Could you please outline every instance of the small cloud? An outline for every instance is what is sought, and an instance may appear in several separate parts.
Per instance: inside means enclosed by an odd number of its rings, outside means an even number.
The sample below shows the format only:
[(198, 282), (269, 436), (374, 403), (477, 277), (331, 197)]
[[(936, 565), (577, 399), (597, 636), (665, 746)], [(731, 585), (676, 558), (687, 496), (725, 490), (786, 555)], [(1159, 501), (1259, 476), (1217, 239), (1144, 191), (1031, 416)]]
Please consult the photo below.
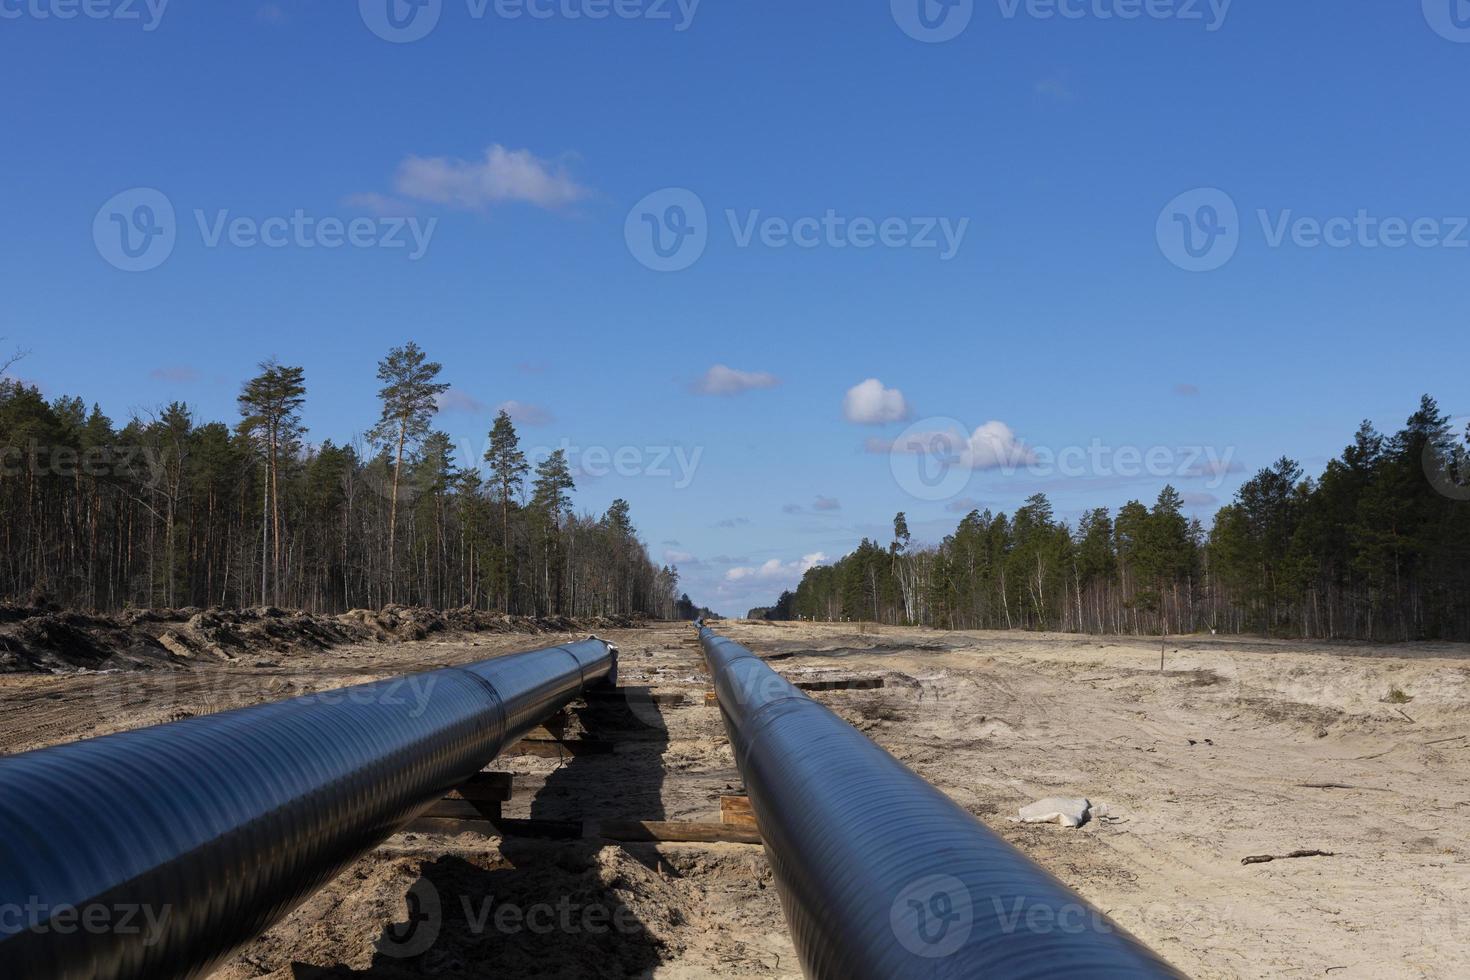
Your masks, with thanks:
[(816, 499), (813, 505), (813, 510), (820, 512), (833, 512), (841, 509), (840, 501), (836, 499), (819, 495)]
[(1053, 76), (1036, 82), (1034, 86), (1034, 93), (1037, 97), (1059, 102), (1068, 102), (1073, 101), (1075, 95), (1065, 79), (1059, 76)]
[(844, 416), (850, 423), (878, 425), (906, 420), (909, 416), (910, 410), (902, 392), (898, 389), (886, 388), (880, 380), (873, 378), (864, 381), (848, 390), (845, 396), (843, 407)]
[(718, 396), (731, 396), (754, 390), (774, 388), (781, 383), (775, 375), (765, 372), (750, 372), (734, 369), (721, 364), (717, 364), (708, 369), (702, 378), (690, 386), (690, 390), (696, 394)]
[(509, 400), (497, 405), (496, 411), (505, 411), (516, 423), (527, 426), (536, 427), (548, 425), (554, 422), (554, 416), (548, 411), (542, 407), (513, 400)]
[(749, 563), (749, 558), (742, 556), (737, 557), (722, 555), (718, 555), (708, 560), (710, 564), (735, 565), (743, 565)]
[(732, 528), (750, 525), (750, 519), (743, 517), (737, 517), (735, 518), (730, 518), (719, 521), (714, 526), (718, 528)]
[(667, 539), (661, 542), (666, 547), (681, 547), (681, 542), (676, 539)]
[(414, 214), (415, 208), (406, 202), (393, 197), (375, 192), (366, 192), (349, 195), (343, 199), (343, 205), (348, 208), (365, 212), (380, 217), (402, 217)]
[(1178, 396), (1183, 397), (1197, 397), (1201, 394), (1199, 387), (1193, 384), (1185, 383), (1180, 383), (1173, 386), (1173, 393)]
[(1181, 501), (1185, 506), (1198, 508), (1205, 507), (1209, 507), (1219, 504), (1219, 499), (1215, 495), (1207, 493), (1189, 492), (1181, 493)]
[(564, 207), (587, 196), (588, 190), (572, 179), (562, 165), (540, 159), (527, 150), (512, 150), (495, 143), (487, 148), (482, 159), (468, 161), (456, 158), (411, 156), (400, 164), (394, 183), (395, 192), (407, 198), (466, 211), (479, 212), (498, 204), (523, 203), (547, 209)]
[(440, 412), (485, 415), (489, 414), (488, 406), (471, 395), (459, 389), (451, 388), (435, 396), (436, 407)]
[(697, 558), (693, 554), (686, 551), (674, 549), (665, 550), (663, 557), (666, 564), (683, 565), (688, 566), (701, 564)]
[(864, 447), (871, 453), (896, 453), (942, 457), (945, 463), (965, 469), (982, 470), (1016, 468), (1034, 463), (1037, 459), (1034, 451), (1018, 438), (1010, 427), (1003, 422), (991, 420), (968, 435), (955, 430), (940, 430), (924, 432), (908, 432), (898, 441), (868, 439)]
[(947, 503), (945, 508), (948, 512), (960, 514), (967, 514), (979, 510), (984, 506), (984, 502), (968, 497), (960, 497)]
[(783, 506), (782, 511), (786, 514), (799, 514), (803, 512), (804, 508), (798, 504), (788, 504)]
[(728, 569), (725, 575), (725, 582), (737, 582), (745, 580), (790, 580), (799, 577), (811, 568), (824, 563), (829, 560), (822, 551), (803, 556), (800, 560), (785, 562), (773, 558), (759, 566), (751, 567), (747, 566)]
[(196, 369), (186, 366), (166, 366), (153, 369), (148, 373), (151, 379), (165, 382), (186, 384), (196, 382), (201, 376)]

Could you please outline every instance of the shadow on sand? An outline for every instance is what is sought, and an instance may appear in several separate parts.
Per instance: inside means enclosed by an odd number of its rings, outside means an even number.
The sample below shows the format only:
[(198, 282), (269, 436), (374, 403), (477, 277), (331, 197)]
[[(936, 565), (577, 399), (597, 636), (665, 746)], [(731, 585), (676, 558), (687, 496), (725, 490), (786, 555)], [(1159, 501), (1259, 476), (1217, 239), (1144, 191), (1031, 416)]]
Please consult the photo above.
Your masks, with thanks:
[[(405, 897), (408, 915), (382, 930), (371, 966), (364, 970), (294, 967), (293, 976), (315, 980), (344, 977), (402, 978), (432, 976), (490, 978), (641, 977), (663, 960), (663, 945), (628, 904), (640, 898), (640, 876), (626, 873), (628, 858), (652, 868), (658, 863), (652, 848), (642, 846), (612, 847), (599, 840), (551, 840), (507, 836), (497, 849), (489, 840), (483, 854), (458, 853), (425, 863)], [(560, 821), (591, 819), (662, 819), (663, 751), (669, 737), (657, 704), (636, 687), (624, 697), (597, 697), (571, 710), (589, 738), (617, 742), (615, 754), (574, 756), (550, 774), (531, 802), (531, 818)]]

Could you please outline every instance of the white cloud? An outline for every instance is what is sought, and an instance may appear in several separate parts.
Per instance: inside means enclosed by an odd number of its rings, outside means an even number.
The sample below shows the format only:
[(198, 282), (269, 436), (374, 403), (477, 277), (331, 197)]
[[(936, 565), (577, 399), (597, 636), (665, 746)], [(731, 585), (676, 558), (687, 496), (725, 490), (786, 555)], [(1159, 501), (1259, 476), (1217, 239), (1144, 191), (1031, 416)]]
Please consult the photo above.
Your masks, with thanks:
[(436, 407), (441, 412), (474, 414), (481, 415), (488, 414), (488, 407), (473, 396), (459, 389), (451, 388), (435, 396)]
[(848, 390), (844, 399), (843, 409), (845, 418), (852, 423), (877, 425), (906, 420), (909, 416), (909, 408), (902, 392), (898, 389), (886, 388), (880, 380), (872, 377)]
[(689, 552), (675, 549), (665, 550), (663, 557), (666, 564), (683, 565), (695, 565), (700, 563), (696, 556)]
[(589, 191), (572, 179), (561, 165), (539, 159), (528, 150), (510, 150), (496, 143), (488, 148), (482, 160), (472, 161), (442, 157), (428, 158), (413, 156), (402, 162), (395, 179), (395, 191), (405, 197), (469, 211), (480, 211), (497, 204), (519, 202), (546, 208), (562, 207), (585, 197)]
[(768, 581), (777, 580), (793, 580), (798, 578), (810, 569), (828, 561), (828, 557), (822, 552), (816, 552), (804, 556), (798, 560), (786, 562), (773, 558), (758, 566), (735, 567), (726, 571), (725, 580), (732, 583), (750, 580)]
[(736, 395), (753, 390), (774, 388), (781, 383), (775, 375), (765, 372), (750, 372), (734, 369), (722, 364), (716, 364), (710, 368), (700, 380), (691, 385), (691, 390), (698, 394), (724, 396)]
[(1036, 454), (1019, 439), (1008, 425), (999, 421), (989, 421), (968, 435), (953, 429), (908, 432), (895, 441), (868, 439), (865, 445), (868, 452), (942, 456), (951, 465), (966, 469), (983, 470), (1026, 466), (1036, 462)]
[(841, 510), (841, 505), (839, 499), (828, 497), (818, 496), (813, 505), (813, 510), (821, 512), (829, 512)]
[(496, 405), (496, 412), (505, 411), (516, 423), (533, 427), (548, 425), (554, 421), (554, 416), (547, 410), (539, 406), (514, 400), (509, 400)]

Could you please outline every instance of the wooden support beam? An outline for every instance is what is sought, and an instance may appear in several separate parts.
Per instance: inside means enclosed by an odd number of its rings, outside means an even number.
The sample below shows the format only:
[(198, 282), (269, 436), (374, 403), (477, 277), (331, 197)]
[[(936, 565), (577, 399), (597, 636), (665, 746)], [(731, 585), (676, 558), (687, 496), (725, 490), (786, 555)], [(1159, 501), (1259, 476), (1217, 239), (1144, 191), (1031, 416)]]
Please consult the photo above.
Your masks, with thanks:
[(431, 805), (420, 817), (427, 818), (445, 818), (461, 820), (474, 820), (489, 821), (498, 820), (503, 812), (501, 802), (485, 801), (474, 801), (446, 798)]
[(721, 796), (721, 822), (726, 825), (758, 830), (757, 822), (749, 798), (745, 796)]
[(795, 683), (796, 688), (807, 691), (867, 690), (883, 688), (885, 684), (883, 677), (866, 677), (800, 681)]
[(436, 817), (421, 817), (406, 828), (407, 832), (455, 835), (469, 833), (490, 836), (509, 836), (564, 840), (595, 838), (620, 842), (709, 843), (731, 843), (760, 844), (762, 838), (754, 829), (717, 823), (678, 821), (592, 821), (580, 822), (543, 820)]
[(481, 802), (504, 802), (513, 799), (513, 786), (514, 774), (507, 772), (487, 772), (476, 774), (447, 795), (445, 799)]

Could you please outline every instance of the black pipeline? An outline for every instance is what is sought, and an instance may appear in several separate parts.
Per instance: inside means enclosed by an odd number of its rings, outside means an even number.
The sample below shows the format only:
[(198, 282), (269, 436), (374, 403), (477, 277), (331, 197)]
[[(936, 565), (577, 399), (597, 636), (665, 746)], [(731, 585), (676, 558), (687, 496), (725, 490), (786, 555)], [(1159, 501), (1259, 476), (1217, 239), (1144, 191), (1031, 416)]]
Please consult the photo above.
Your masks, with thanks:
[(33, 978), (151, 978), (198, 975), (279, 919), (355, 859), (381, 842), (586, 688), (615, 678), (615, 649), (599, 639), (590, 640), (97, 738), (0, 759), (0, 975)]
[(775, 673), (752, 652), (699, 624), (699, 634), (734, 754), (761, 831), (793, 939), (807, 976), (821, 980), (905, 980), (909, 978), (1177, 977), (1181, 974), (883, 749)]

